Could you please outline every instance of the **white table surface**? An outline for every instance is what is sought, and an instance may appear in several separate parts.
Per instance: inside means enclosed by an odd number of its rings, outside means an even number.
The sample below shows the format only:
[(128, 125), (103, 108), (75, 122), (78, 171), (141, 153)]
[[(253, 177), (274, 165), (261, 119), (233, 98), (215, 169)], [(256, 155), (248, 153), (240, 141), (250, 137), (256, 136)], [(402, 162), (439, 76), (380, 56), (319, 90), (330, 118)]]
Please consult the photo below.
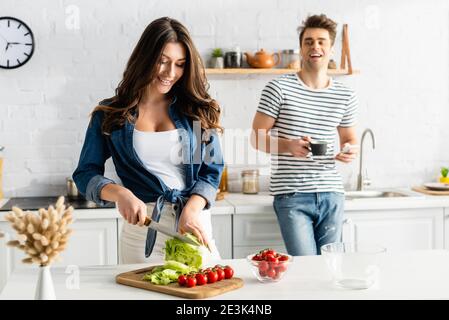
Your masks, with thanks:
[[(234, 260), (223, 260), (220, 264), (230, 264), (235, 270), (235, 276), (242, 278), (245, 284), (242, 288), (208, 299), (239, 300), (271, 300), (310, 299), (449, 299), (449, 251), (443, 250), (428, 250), (397, 253), (387, 253), (380, 265), (381, 271), (381, 279), (375, 286), (365, 290), (354, 290), (342, 289), (333, 287), (323, 256), (296, 257), (283, 279), (276, 283), (261, 283), (257, 281), (250, 271), (249, 265), (244, 259)], [(83, 267), (79, 268), (79, 288), (76, 288), (76, 273), (66, 268), (53, 268), (52, 273), (57, 299), (133, 299), (137, 300), (170, 299), (182, 299), (173, 296), (117, 284), (114, 277), (120, 273), (146, 267), (146, 264), (135, 265), (101, 266)], [(37, 268), (32, 270), (16, 269), (10, 277), (8, 282), (0, 296), (0, 299), (33, 299), (37, 276)]]

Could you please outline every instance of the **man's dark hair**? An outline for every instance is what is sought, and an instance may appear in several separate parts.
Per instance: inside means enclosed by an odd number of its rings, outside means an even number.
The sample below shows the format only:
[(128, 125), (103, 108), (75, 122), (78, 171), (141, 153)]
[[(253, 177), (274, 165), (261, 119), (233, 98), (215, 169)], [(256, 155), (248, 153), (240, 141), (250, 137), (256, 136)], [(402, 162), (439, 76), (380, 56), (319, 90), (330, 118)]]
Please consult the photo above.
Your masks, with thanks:
[(308, 16), (301, 26), (297, 29), (300, 34), (299, 37), (300, 42), (300, 46), (302, 45), (302, 41), (304, 33), (307, 28), (319, 28), (327, 30), (329, 33), (331, 43), (333, 46), (335, 41), (337, 30), (336, 32), (337, 23), (329, 18), (324, 14), (314, 15)]

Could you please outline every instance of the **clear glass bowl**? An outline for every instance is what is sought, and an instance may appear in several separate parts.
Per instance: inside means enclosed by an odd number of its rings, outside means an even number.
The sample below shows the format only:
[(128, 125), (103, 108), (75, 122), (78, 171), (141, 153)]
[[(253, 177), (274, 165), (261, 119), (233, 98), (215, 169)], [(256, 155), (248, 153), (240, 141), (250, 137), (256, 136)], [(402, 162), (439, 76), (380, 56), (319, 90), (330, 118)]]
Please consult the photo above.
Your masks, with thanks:
[(348, 289), (366, 289), (370, 287), (379, 280), (380, 272), (379, 261), (387, 249), (378, 245), (353, 242), (337, 242), (324, 245), (321, 248), (321, 253), (324, 257), (334, 282), (336, 286)]
[(256, 261), (252, 259), (257, 253), (253, 254), (247, 255), (247, 261), (250, 265), (252, 271), (255, 276), (259, 281), (264, 282), (276, 282), (280, 280), (284, 276), (288, 269), (290, 264), (293, 260), (293, 256), (283, 253), (278, 253), (281, 255), (287, 256), (288, 260), (283, 261), (279, 261), (274, 263), (263, 260), (261, 261)]

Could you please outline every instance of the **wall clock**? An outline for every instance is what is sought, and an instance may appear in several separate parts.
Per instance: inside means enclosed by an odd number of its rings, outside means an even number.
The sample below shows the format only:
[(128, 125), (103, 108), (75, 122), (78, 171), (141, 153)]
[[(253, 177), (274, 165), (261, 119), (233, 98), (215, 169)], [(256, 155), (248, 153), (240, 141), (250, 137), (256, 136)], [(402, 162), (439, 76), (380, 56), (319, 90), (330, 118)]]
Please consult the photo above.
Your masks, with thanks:
[(30, 28), (22, 21), (16, 18), (10, 17), (0, 17), (0, 68), (9, 69), (13, 69), (22, 66), (29, 61), (33, 54), (35, 45), (34, 37)]

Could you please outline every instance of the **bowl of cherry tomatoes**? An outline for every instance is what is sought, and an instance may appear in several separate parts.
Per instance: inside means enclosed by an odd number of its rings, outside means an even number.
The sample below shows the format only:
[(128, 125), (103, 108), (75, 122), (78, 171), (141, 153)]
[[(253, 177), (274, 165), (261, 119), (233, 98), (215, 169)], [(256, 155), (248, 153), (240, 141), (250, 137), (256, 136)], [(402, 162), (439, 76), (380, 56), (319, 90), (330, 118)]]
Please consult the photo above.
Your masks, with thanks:
[(253, 254), (247, 256), (247, 260), (251, 266), (252, 271), (258, 280), (262, 282), (275, 282), (280, 280), (285, 274), (290, 264), (293, 260), (293, 256), (283, 253), (279, 253), (272, 249), (265, 249)]

